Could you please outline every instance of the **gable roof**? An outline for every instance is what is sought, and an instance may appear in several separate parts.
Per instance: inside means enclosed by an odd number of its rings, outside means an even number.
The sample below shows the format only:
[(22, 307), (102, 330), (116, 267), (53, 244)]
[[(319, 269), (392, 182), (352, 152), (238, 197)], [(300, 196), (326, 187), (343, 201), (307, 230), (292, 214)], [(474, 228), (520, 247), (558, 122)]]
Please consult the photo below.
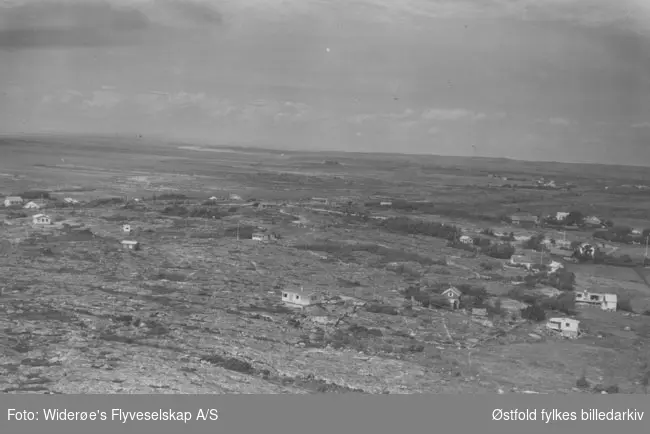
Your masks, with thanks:
[(450, 292), (459, 297), (463, 295), (462, 291), (461, 291), (457, 288), (452, 286), (446, 289), (441, 292), (441, 295), (444, 295)]
[(530, 214), (513, 214), (511, 217), (512, 220), (537, 222), (538, 218), (539, 217)]
[(51, 218), (47, 215), (43, 214), (38, 214), (31, 216), (35, 219), (40, 218)]

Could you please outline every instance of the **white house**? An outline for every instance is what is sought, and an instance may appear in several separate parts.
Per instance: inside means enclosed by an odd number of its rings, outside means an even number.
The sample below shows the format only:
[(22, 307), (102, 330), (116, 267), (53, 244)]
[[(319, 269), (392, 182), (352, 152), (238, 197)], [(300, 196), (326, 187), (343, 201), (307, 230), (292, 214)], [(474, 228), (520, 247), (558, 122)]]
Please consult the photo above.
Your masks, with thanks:
[(69, 198), (64, 198), (64, 203), (71, 204), (78, 204), (79, 202), (78, 200), (71, 198), (67, 197)]
[(380, 206), (392, 206), (392, 201), (381, 201), (380, 204)]
[(322, 298), (319, 294), (311, 292), (305, 292), (301, 291), (282, 291), (282, 301), (287, 304), (292, 305), (300, 306), (302, 307), (317, 304), (322, 302)]
[(631, 231), (631, 233), (634, 235), (640, 235), (642, 234), (642, 230), (640, 229), (636, 229), (636, 228)]
[(25, 204), (23, 208), (26, 209), (40, 209), (41, 207), (41, 205), (33, 201), (31, 201), (26, 204)]
[(327, 198), (315, 197), (314, 197), (310, 200), (313, 202), (325, 205), (329, 204), (329, 200)]
[(460, 303), (460, 299), (462, 296), (462, 292), (455, 287), (452, 286), (442, 292), (441, 295), (446, 298), (449, 302), (450, 306), (455, 309), (459, 308)]
[(258, 232), (252, 234), (252, 240), (257, 241), (268, 241), (275, 240), (276, 238), (277, 237), (273, 234), (269, 234)]
[(124, 248), (131, 250), (139, 250), (140, 246), (139, 242), (135, 241), (134, 241), (125, 240), (121, 242), (123, 248)]
[(473, 239), (473, 238), (467, 235), (464, 235), (459, 238), (459, 241), (464, 244), (472, 244), (474, 240)]
[(550, 318), (546, 325), (547, 329), (557, 332), (559, 332), (562, 336), (572, 338), (577, 338), (580, 332), (579, 321), (575, 319), (567, 318)]
[(7, 207), (11, 206), (20, 205), (23, 203), (23, 199), (21, 197), (17, 196), (7, 196), (4, 201), (4, 205)]
[(562, 221), (566, 219), (569, 215), (571, 213), (567, 212), (557, 212), (555, 218), (558, 221)]
[(33, 221), (33, 224), (46, 225), (52, 224), (51, 223), (51, 218), (48, 216), (44, 214), (37, 214), (32, 217)]
[(242, 197), (236, 194), (230, 194), (229, 197), (230, 200), (242, 201)]
[(123, 232), (130, 233), (132, 230), (131, 225), (127, 224), (123, 224), (122, 227)]
[(585, 291), (580, 292), (575, 292), (575, 303), (581, 306), (598, 307), (605, 311), (617, 311), (617, 295), (609, 293), (592, 293)]
[(208, 200), (212, 201), (216, 201), (219, 199), (215, 196), (211, 196)]
[(602, 220), (595, 216), (587, 216), (584, 221), (585, 225), (590, 226), (601, 226), (602, 224)]

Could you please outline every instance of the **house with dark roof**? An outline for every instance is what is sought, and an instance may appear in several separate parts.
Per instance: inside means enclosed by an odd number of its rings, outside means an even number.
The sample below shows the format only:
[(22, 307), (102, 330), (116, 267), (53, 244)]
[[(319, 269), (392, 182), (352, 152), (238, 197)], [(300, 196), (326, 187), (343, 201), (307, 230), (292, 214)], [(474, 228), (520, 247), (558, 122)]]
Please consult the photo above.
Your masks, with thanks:
[(511, 219), (512, 224), (519, 226), (526, 227), (536, 227), (539, 223), (539, 217), (528, 213), (523, 213), (519, 212), (511, 215), (510, 219)]

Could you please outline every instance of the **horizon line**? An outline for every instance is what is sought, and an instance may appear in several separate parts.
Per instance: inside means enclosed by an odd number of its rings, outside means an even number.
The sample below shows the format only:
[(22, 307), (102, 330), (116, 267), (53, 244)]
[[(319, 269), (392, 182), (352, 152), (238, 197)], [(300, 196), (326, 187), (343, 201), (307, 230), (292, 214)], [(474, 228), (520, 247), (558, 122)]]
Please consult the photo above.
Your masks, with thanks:
[(443, 154), (414, 152), (414, 153), (378, 151), (355, 151), (343, 150), (309, 149), (302, 150), (267, 147), (241, 143), (221, 144), (211, 143), (204, 139), (198, 139), (160, 136), (154, 133), (131, 133), (127, 132), (117, 133), (94, 133), (50, 131), (52, 132), (40, 131), (26, 133), (22, 132), (4, 133), (0, 131), (0, 139), (23, 139), (52, 136), (65, 137), (75, 137), (116, 138), (122, 139), (131, 138), (135, 140), (143, 140), (164, 142), (169, 145), (177, 144), (223, 148), (228, 149), (247, 149), (261, 152), (327, 154), (370, 155), (380, 154), (386, 156), (412, 157), (410, 156), (453, 158), (460, 158), (470, 160), (500, 160), (530, 163), (594, 166), (615, 167), (648, 168), (650, 164), (622, 164), (581, 161), (533, 160), (508, 156), (447, 155)]

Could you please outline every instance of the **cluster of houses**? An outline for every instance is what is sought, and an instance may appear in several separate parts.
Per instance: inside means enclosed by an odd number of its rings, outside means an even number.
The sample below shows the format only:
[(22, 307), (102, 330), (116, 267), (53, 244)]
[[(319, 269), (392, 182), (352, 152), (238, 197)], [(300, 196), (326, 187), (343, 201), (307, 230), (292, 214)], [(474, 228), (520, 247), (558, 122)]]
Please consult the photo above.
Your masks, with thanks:
[[(539, 226), (541, 222), (540, 217), (528, 212), (515, 212), (510, 217), (512, 224), (518, 226), (526, 228), (531, 228)], [(587, 216), (584, 220), (584, 224), (586, 227), (599, 228), (603, 226), (604, 224), (603, 220), (595, 216)], [(561, 211), (549, 216), (549, 217), (553, 217), (556, 221), (561, 222), (565, 221), (570, 214), (569, 212)]]
[[(47, 207), (48, 203), (46, 200), (40, 199), (25, 202), (23, 198), (19, 196), (9, 196), (5, 198), (4, 203), (5, 207), (10, 207), (21, 206), (25, 209), (38, 209), (42, 208)], [(64, 198), (63, 201), (64, 203), (73, 205), (79, 203), (79, 201), (75, 199), (71, 198)]]

